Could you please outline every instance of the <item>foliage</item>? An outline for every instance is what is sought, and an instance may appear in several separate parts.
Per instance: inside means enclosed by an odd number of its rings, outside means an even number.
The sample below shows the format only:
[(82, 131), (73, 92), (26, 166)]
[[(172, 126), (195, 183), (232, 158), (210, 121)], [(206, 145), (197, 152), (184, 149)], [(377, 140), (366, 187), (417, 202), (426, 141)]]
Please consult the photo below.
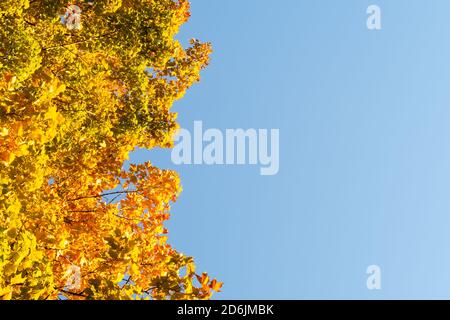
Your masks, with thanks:
[[(4, 299), (208, 299), (222, 284), (209, 278), (207, 274), (196, 275), (193, 258), (180, 254), (167, 243), (167, 232), (163, 224), (169, 217), (170, 204), (181, 191), (180, 182), (175, 172), (155, 168), (149, 163), (131, 166), (127, 172), (121, 168), (134, 148), (171, 147), (173, 134), (177, 130), (176, 115), (169, 109), (199, 77), (200, 71), (209, 63), (210, 44), (192, 40), (189, 48), (185, 49), (174, 38), (179, 28), (190, 17), (188, 0), (97, 0), (74, 3), (81, 9), (80, 28), (67, 28), (62, 19), (69, 4), (61, 0), (3, 0), (0, 4), (0, 191), (0, 297)], [(81, 273), (80, 282), (74, 287), (67, 285), (71, 266), (78, 266)]]

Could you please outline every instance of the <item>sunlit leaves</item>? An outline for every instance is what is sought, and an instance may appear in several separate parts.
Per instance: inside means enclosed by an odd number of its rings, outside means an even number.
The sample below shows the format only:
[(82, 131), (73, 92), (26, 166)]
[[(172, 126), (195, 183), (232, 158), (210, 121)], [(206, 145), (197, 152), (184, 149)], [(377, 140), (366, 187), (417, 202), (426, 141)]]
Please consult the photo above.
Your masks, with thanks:
[[(178, 125), (171, 107), (199, 77), (200, 72), (208, 63), (211, 46), (193, 39), (190, 48), (184, 49), (174, 38), (180, 26), (189, 18), (189, 3), (184, 0), (135, 1), (115, 0), (80, 1), (75, 13), (65, 0), (7, 0), (0, 4), (0, 167), (0, 299), (133, 299), (142, 298), (165, 299), (208, 299), (214, 291), (219, 291), (222, 284), (205, 274), (197, 275), (192, 257), (183, 256), (167, 243), (168, 232), (164, 224), (170, 216), (170, 205), (182, 190), (176, 172), (158, 169), (149, 163), (131, 166), (123, 171), (124, 162), (136, 147), (170, 147)], [(79, 283), (67, 285), (71, 269), (80, 271)], [(83, 28), (76, 27), (82, 21)]]

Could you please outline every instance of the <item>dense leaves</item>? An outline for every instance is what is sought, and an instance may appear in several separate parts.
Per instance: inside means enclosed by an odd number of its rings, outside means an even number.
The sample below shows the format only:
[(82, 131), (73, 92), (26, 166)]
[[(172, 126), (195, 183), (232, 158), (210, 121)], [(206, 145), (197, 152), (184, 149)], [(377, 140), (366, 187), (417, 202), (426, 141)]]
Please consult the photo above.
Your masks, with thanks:
[[(124, 162), (134, 148), (171, 147), (173, 135), (177, 128), (176, 115), (169, 109), (199, 77), (200, 71), (208, 64), (210, 45), (192, 39), (190, 48), (185, 49), (174, 38), (179, 28), (189, 18), (189, 3), (185, 0), (97, 0), (74, 3), (80, 10), (77, 29), (66, 26), (68, 2), (59, 0), (8, 0), (0, 2), (0, 185), (0, 297), (4, 299), (131, 299), (142, 298), (165, 299), (208, 299), (222, 284), (210, 279), (207, 274), (197, 274), (192, 258), (180, 254), (167, 243), (167, 231), (163, 224), (169, 217), (170, 204), (181, 191), (180, 182), (175, 172), (155, 168), (149, 163), (131, 166), (127, 171), (122, 170)], [(70, 280), (74, 270), (80, 273), (74, 284)]]

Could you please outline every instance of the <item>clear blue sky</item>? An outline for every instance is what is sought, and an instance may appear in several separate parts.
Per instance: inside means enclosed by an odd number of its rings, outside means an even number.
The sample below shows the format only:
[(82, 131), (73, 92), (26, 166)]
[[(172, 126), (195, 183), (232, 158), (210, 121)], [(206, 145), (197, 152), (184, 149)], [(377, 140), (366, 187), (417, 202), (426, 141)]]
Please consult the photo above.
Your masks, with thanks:
[[(176, 166), (171, 163), (169, 150), (138, 151), (130, 157), (133, 162), (151, 161), (158, 166), (177, 169), (181, 176), (184, 192), (173, 208), (169, 225), (171, 243), (179, 250), (196, 258), (199, 271), (205, 271), (225, 282), (222, 293), (214, 296), (219, 299), (282, 298), (293, 299), (330, 298), (450, 298), (450, 25), (449, 20), (450, 4), (449, 0), (370, 0), (287, 0), (282, 2), (270, 0), (192, 0), (192, 18), (178, 37), (184, 42), (191, 37), (212, 42), (215, 50), (210, 67), (203, 73), (202, 82), (191, 89), (183, 100), (175, 105), (182, 126), (191, 130), (194, 120), (201, 120), (206, 128), (280, 128), (280, 173), (275, 176), (260, 176), (258, 166)], [(366, 287), (366, 268), (374, 263), (382, 268), (382, 291), (369, 291)], [(366, 27), (366, 8), (372, 4), (380, 5), (382, 12), (382, 31), (369, 31)]]

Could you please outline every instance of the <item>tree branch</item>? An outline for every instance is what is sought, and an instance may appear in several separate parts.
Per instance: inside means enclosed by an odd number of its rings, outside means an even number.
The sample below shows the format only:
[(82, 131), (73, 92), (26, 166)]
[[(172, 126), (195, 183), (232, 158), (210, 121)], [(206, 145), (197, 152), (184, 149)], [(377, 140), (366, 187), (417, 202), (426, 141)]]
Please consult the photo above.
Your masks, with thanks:
[(71, 202), (85, 199), (100, 198), (105, 196), (123, 194), (130, 194), (140, 192), (137, 190), (133, 190), (131, 191), (121, 191), (106, 193), (98, 195), (85, 196), (67, 200), (69, 202)]
[(69, 291), (63, 289), (59, 289), (61, 290), (61, 292), (75, 296), (87, 298), (87, 295), (85, 295), (81, 293), (77, 293)]

